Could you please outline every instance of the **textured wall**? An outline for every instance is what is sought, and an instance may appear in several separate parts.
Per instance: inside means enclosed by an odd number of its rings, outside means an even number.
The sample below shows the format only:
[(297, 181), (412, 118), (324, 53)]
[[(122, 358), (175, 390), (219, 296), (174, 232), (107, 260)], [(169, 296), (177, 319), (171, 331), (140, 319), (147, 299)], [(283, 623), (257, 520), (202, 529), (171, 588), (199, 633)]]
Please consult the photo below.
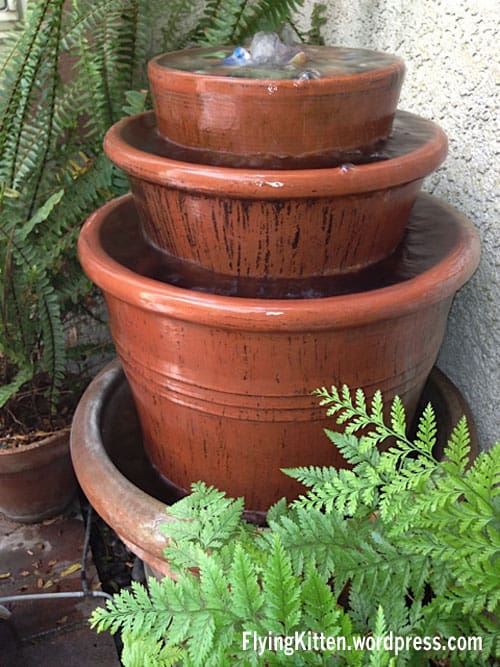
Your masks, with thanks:
[[(447, 333), (438, 364), (453, 380), (467, 397), (476, 419), (482, 446), (487, 447), (500, 437), (500, 330), (499, 321), (500, 301), (499, 268), (500, 262), (498, 176), (499, 155), (498, 98), (499, 77), (498, 56), (499, 23), (497, 3), (493, 0), (325, 0), (328, 22), (323, 31), (326, 43), (369, 48), (396, 53), (405, 59), (407, 69), (400, 108), (417, 113), (439, 123), (449, 137), (449, 155), (444, 165), (424, 183), (424, 189), (443, 198), (464, 212), (478, 227), (482, 241), (482, 259), (477, 273), (455, 298)], [(307, 27), (313, 2), (308, 2), (301, 15), (300, 26)]]

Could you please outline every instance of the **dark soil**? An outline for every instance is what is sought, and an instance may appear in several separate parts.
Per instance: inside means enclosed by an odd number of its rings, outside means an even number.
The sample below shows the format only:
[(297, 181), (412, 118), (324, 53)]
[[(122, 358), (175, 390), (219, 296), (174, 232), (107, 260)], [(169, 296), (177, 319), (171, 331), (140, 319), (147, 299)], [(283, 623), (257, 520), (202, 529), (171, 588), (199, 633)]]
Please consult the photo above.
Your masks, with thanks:
[(51, 388), (46, 378), (38, 377), (35, 381), (23, 386), (19, 392), (0, 409), (0, 449), (13, 448), (35, 443), (63, 430), (70, 428), (74, 410), (83, 390), (84, 386), (80, 378), (68, 378), (66, 385), (59, 393), (57, 401), (53, 405), (51, 398)]

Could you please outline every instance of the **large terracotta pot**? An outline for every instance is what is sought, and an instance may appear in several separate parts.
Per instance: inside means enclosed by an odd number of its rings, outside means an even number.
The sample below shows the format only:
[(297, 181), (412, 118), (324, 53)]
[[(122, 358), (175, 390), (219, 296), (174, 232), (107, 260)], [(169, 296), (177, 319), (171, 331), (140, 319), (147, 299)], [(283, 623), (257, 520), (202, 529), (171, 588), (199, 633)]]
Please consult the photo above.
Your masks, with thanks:
[[(159, 130), (163, 136), (178, 145), (203, 152), (203, 163), (259, 167), (317, 166), (317, 159), (323, 164), (338, 163), (342, 152), (368, 147), (388, 136), (398, 101), (404, 73), (404, 61), (393, 55), (357, 49), (303, 46), (307, 61), (304, 65), (307, 72), (318, 61), (331, 64), (323, 77), (316, 79), (296, 79), (301, 72), (295, 68), (274, 72), (268, 68), (255, 72), (260, 78), (247, 78), (250, 69), (218, 68), (221, 58), (232, 50), (227, 47), (194, 49), (161, 55), (149, 62), (148, 73)], [(273, 79), (277, 75), (288, 78)]]
[(401, 240), (407, 220), (423, 179), (441, 163), (446, 155), (447, 143), (444, 133), (433, 123), (408, 113), (398, 111), (392, 137), (386, 143), (378, 162), (327, 169), (265, 171), (223, 168), (185, 162), (173, 158), (157, 133), (153, 113), (148, 113), (123, 119), (108, 131), (104, 145), (107, 155), (128, 174), (144, 231), (153, 244), (171, 255), (220, 274), (250, 278), (304, 278), (349, 272), (377, 262), (391, 254)]
[[(168, 542), (160, 530), (160, 525), (173, 519), (166, 506), (176, 500), (159, 478), (145, 456), (139, 423), (130, 390), (119, 364), (115, 362), (104, 369), (89, 386), (81, 400), (75, 414), (71, 435), (71, 452), (75, 469), (82, 489), (98, 513), (118, 534), (131, 550), (160, 575), (171, 576), (169, 565), (162, 553)], [(435, 409), (439, 425), (435, 455), (440, 459), (447, 439), (460, 418), (466, 414), (471, 436), (472, 455), (477, 454), (477, 439), (472, 418), (467, 404), (456, 388), (438, 369), (433, 369), (424, 391), (418, 412), (430, 401)]]
[(153, 278), (161, 271), (159, 256), (145, 243), (131, 198), (127, 196), (104, 206), (87, 220), (79, 240), (79, 257), (88, 276), (103, 289), (107, 301), (113, 338), (133, 393), (142, 427), (146, 451), (154, 466), (181, 488), (187, 489), (192, 481), (202, 478), (234, 495), (245, 495), (247, 507), (262, 511), (281, 496), (294, 497), (301, 487), (280, 473), (282, 467), (306, 465), (345, 465), (322, 434), (322, 427), (329, 424), (311, 393), (316, 387), (332, 383), (364, 388), (368, 395), (380, 387), (389, 402), (398, 393), (412, 415), (442, 341), (453, 294), (475, 270), (479, 255), (478, 235), (468, 220), (446, 205), (425, 195), (416, 204), (403, 245), (380, 272), (377, 289), (373, 277), (355, 293), (326, 298), (279, 300), (233, 298), (201, 293), (164, 284)]
[(23, 523), (33, 523), (53, 516), (64, 510), (76, 493), (76, 481), (71, 462), (69, 448), (69, 431), (66, 430), (33, 444), (11, 449), (0, 449), (0, 511), (13, 520)]

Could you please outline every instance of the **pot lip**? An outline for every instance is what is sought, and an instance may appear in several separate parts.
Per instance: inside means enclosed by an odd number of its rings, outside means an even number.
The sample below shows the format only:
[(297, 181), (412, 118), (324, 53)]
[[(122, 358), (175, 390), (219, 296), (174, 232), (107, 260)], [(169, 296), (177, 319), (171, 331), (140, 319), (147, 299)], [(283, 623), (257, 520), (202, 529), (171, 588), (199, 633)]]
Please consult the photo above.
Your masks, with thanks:
[[(447, 153), (447, 137), (443, 130), (434, 122), (408, 112), (398, 110), (395, 119), (417, 119), (427, 128), (432, 130), (432, 136), (417, 148), (397, 157), (361, 165), (355, 165), (347, 169), (342, 166), (313, 169), (261, 169), (224, 167), (185, 162), (149, 153), (133, 146), (124, 139), (123, 132), (130, 124), (149, 122), (154, 118), (154, 111), (147, 111), (121, 119), (108, 130), (104, 139), (104, 149), (108, 157), (130, 176), (167, 187), (218, 195), (252, 199), (314, 198), (324, 196), (335, 196), (369, 192), (415, 181), (429, 174), (443, 162)], [(157, 131), (153, 124), (151, 132)]]
[(69, 438), (70, 431), (70, 427), (67, 426), (36, 442), (18, 447), (9, 447), (5, 449), (0, 449), (0, 457), (5, 456), (16, 456), (14, 455), (22, 456), (24, 452), (28, 452), (51, 446), (56, 448), (62, 444), (63, 446)]
[[(148, 77), (158, 80), (168, 78), (168, 90), (191, 85), (199, 92), (226, 92), (232, 95), (237, 88), (238, 93), (257, 94), (261, 88), (266, 95), (269, 83), (279, 84), (279, 92), (297, 94), (298, 90), (306, 95), (326, 95), (368, 89), (376, 80), (382, 82), (396, 74), (404, 75), (405, 69), (404, 59), (397, 55), (377, 50), (332, 46), (330, 49), (363, 51), (367, 55), (383, 55), (388, 63), (363, 72), (349, 73), (298, 82), (298, 79), (252, 78), (243, 78), (212, 74), (202, 74), (161, 64), (160, 61), (167, 56), (172, 56), (185, 52), (186, 48), (157, 55), (148, 62)], [(188, 50), (193, 53), (201, 53), (205, 51), (230, 50), (235, 48), (229, 45), (215, 45), (211, 47), (201, 47)], [(326, 47), (303, 45), (306, 51)]]
[(293, 331), (337, 329), (389, 319), (408, 314), (453, 295), (471, 276), (479, 264), (480, 250), (479, 235), (473, 224), (461, 213), (447, 204), (428, 194), (419, 195), (453, 215), (459, 230), (457, 242), (449, 254), (434, 266), (411, 279), (396, 284), (365, 292), (311, 299), (262, 299), (215, 295), (197, 292), (144, 277), (123, 266), (105, 252), (100, 242), (100, 229), (109, 215), (133, 200), (132, 194), (128, 194), (109, 202), (93, 213), (84, 224), (78, 243), (80, 261), (86, 273), (105, 293), (127, 303), (156, 314), (221, 328), (235, 328), (254, 331)]
[[(114, 511), (115, 506), (102, 506), (94, 497), (93, 488), (106, 488), (106, 495), (116, 500), (127, 500), (127, 512), (121, 512), (121, 522), (120, 531), (125, 537), (134, 536), (140, 546), (145, 552), (159, 555), (167, 544), (167, 540), (159, 531), (160, 524), (171, 520), (166, 510), (166, 505), (138, 488), (121, 473), (111, 460), (102, 443), (101, 430), (104, 402), (102, 397), (108, 397), (118, 386), (123, 379), (123, 373), (120, 362), (116, 359), (103, 368), (86, 389), (75, 411), (70, 436), (70, 445), (72, 461), (79, 483), (93, 505), (98, 506), (100, 516), (117, 530), (114, 519), (116, 515)], [(141, 516), (141, 524), (137, 523), (137, 516)], [(115, 505), (120, 507), (120, 501)]]

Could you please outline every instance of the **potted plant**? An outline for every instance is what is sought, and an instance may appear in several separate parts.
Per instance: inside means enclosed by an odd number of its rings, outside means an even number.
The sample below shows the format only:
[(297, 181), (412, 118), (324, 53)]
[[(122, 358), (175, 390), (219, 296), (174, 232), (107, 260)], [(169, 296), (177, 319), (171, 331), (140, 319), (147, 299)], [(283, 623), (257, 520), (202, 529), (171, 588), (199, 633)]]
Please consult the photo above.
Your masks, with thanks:
[[(499, 507), (500, 443), (470, 460), (469, 432), (465, 418), (460, 419), (448, 440), (444, 461), (433, 458), (437, 426), (432, 406), (425, 407), (413, 438), (407, 435), (405, 412), (398, 397), (385, 409), (379, 391), (369, 406), (361, 391), (319, 389), (320, 401), (344, 428), (344, 433), (326, 430), (326, 434), (352, 465), (352, 469), (306, 468), (284, 471), (309, 486), (307, 493), (290, 505), (281, 500), (268, 512), (268, 528), (263, 530), (242, 521), (243, 499), (232, 499), (202, 483), (193, 484), (192, 494), (168, 509), (179, 521), (168, 521), (161, 529), (169, 541), (165, 553), (177, 579), (149, 580), (149, 591), (137, 583), (94, 612), (90, 623), (99, 630), (122, 631), (125, 643), (122, 658), (126, 667), (180, 665), (422, 665), (490, 665), (498, 658), (499, 616)], [(385, 440), (390, 447), (381, 453), (378, 446)]]
[[(76, 237), (81, 218), (97, 204), (120, 191), (115, 172), (102, 156), (102, 137), (110, 110), (107, 98), (95, 103), (100, 91), (89, 85), (89, 70), (98, 78), (104, 57), (104, 35), (97, 36), (92, 57), (88, 53), (85, 34), (105, 11), (107, 3), (83, 2), (66, 9), (62, 0), (48, 0), (30, 4), (21, 30), (7, 37), (2, 45), (0, 109), (0, 499), (0, 511), (19, 521), (36, 521), (62, 510), (75, 492), (76, 485), (69, 454), (69, 426), (79, 387), (86, 379), (79, 376), (87, 354), (92, 351), (92, 344), (81, 345), (71, 318), (91, 311), (90, 285), (79, 269), (75, 254)], [(132, 83), (122, 69), (110, 84), (110, 95), (117, 95)], [(130, 28), (125, 20), (121, 23), (122, 47)], [(95, 115), (82, 124), (91, 107)]]
[(61, 295), (54, 284), (54, 275), (61, 260), (59, 252), (52, 252), (48, 246), (49, 234), (37, 233), (62, 198), (63, 191), (56, 192), (26, 220), (16, 207), (15, 192), (3, 191), (0, 196), (0, 299), (1, 309), (0, 354), (2, 387), (0, 393), (0, 511), (19, 521), (36, 521), (58, 512), (66, 506), (77, 489), (69, 456), (69, 425), (75, 396), (65, 385), (65, 340), (62, 324)]

